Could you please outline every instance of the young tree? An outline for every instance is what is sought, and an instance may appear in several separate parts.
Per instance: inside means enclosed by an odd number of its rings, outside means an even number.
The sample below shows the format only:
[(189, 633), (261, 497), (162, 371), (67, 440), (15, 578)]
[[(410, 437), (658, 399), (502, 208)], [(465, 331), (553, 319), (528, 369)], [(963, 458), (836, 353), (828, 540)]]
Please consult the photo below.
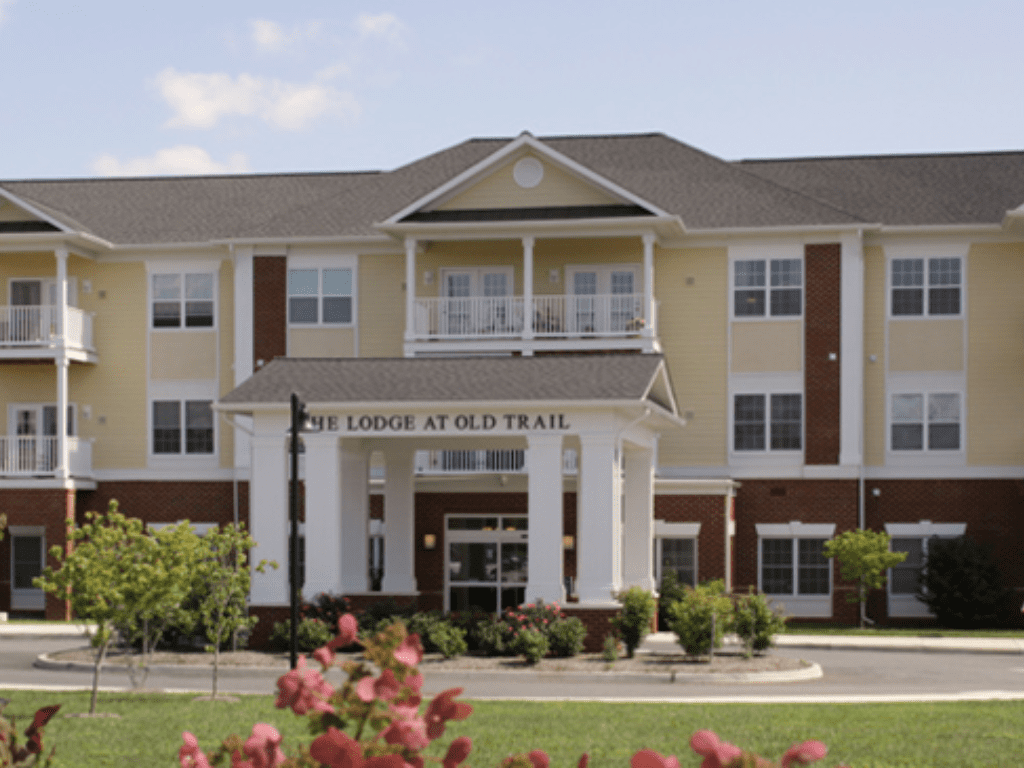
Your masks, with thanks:
[[(240, 630), (253, 627), (259, 619), (248, 616), (246, 601), (250, 585), (250, 571), (247, 565), (248, 552), (256, 543), (246, 531), (242, 523), (212, 529), (203, 537), (204, 547), (203, 557), (196, 570), (206, 591), (200, 602), (200, 612), (207, 639), (211, 641), (206, 650), (214, 652), (214, 659), (211, 698), (217, 699), (220, 646)], [(264, 560), (253, 566), (256, 571), (263, 572), (267, 566), (277, 568), (277, 563)]]
[(907, 553), (889, 552), (890, 535), (883, 533), (862, 529), (858, 529), (844, 532), (824, 544), (824, 557), (837, 559), (840, 564), (842, 579), (857, 582), (858, 588), (855, 596), (847, 595), (847, 601), (860, 603), (860, 628), (864, 627), (866, 620), (866, 605), (868, 590), (884, 587), (886, 580), (886, 570), (906, 560)]
[(969, 628), (1000, 625), (1005, 619), (1009, 602), (1009, 592), (1005, 586), (1002, 574), (992, 554), (991, 548), (966, 536), (944, 539), (936, 537), (929, 539), (925, 567), (917, 597), (935, 614), (940, 625), (957, 628)]

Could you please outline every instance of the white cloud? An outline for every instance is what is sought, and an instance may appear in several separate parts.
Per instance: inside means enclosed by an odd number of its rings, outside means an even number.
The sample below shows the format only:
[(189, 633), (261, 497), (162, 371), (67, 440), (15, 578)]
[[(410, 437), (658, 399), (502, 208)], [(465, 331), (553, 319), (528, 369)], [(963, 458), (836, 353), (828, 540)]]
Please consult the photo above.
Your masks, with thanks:
[(297, 25), (287, 32), (279, 23), (265, 19), (255, 19), (250, 21), (252, 38), (258, 49), (267, 52), (280, 52), (290, 46), (310, 40), (318, 36), (323, 25), (319, 22), (309, 22)]
[(382, 38), (395, 45), (402, 45), (405, 32), (405, 27), (395, 14), (385, 13), (374, 15), (364, 13), (357, 16), (356, 27), (361, 37), (377, 37)]
[(224, 116), (235, 115), (248, 117), (255, 116), (275, 127), (286, 130), (301, 130), (323, 115), (333, 114), (342, 118), (358, 116), (360, 108), (354, 96), (321, 83), (300, 84), (242, 74), (236, 77), (223, 73), (180, 73), (169, 67), (156, 76), (156, 84), (162, 96), (175, 113), (166, 125), (173, 127), (212, 129)]
[(102, 155), (93, 162), (93, 171), (103, 176), (193, 175), (204, 174), (243, 173), (251, 171), (247, 158), (243, 153), (232, 153), (224, 164), (213, 160), (205, 150), (195, 145), (179, 145), (172, 147), (158, 150), (154, 155), (122, 161), (110, 154)]
[(14, 4), (15, 0), (0, 0), (0, 24), (3, 24), (5, 20), (7, 9)]

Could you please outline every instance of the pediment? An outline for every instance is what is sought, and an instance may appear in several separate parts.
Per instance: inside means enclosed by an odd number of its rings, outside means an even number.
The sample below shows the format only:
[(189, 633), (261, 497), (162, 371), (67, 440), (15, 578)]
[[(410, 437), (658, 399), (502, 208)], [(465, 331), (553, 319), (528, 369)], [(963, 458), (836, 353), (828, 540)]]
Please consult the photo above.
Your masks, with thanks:
[(11, 196), (6, 195), (0, 189), (0, 234), (7, 233), (27, 233), (60, 231), (54, 223), (43, 216), (31, 210), (29, 206), (22, 204)]

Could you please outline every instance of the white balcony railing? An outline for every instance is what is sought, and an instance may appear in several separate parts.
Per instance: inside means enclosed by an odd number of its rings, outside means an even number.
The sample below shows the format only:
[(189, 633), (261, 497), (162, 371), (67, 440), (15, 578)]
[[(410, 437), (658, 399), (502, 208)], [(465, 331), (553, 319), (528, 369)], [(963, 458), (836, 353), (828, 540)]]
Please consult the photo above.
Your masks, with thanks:
[[(601, 295), (562, 295), (534, 297), (530, 314), (533, 335), (537, 337), (616, 336), (636, 336), (647, 326), (653, 327), (654, 318), (644, 311), (644, 294), (605, 294)], [(477, 297), (455, 298), (416, 298), (415, 306), (414, 333), (417, 338), (428, 339), (518, 337), (526, 333), (523, 297)]]
[[(61, 339), (59, 330), (60, 326), (60, 308), (55, 305), (31, 305), (27, 306), (0, 306), (0, 346), (7, 347), (56, 346)], [(86, 350), (93, 350), (93, 314), (74, 307), (67, 307), (64, 326), (64, 346)]]
[[(1, 436), (0, 441), (0, 476), (5, 477), (47, 476), (56, 474), (60, 467), (58, 439), (54, 436), (39, 437), (31, 436)], [(74, 477), (83, 477), (90, 476), (92, 472), (92, 445), (90, 440), (69, 436), (67, 440), (69, 453), (70, 475)]]
[[(527, 472), (526, 451), (519, 449), (507, 449), (505, 450), (433, 450), (417, 451), (415, 458), (416, 473), (421, 475), (470, 474), (518, 474)], [(575, 450), (565, 450), (563, 454), (563, 474), (575, 474), (577, 470), (577, 456)]]

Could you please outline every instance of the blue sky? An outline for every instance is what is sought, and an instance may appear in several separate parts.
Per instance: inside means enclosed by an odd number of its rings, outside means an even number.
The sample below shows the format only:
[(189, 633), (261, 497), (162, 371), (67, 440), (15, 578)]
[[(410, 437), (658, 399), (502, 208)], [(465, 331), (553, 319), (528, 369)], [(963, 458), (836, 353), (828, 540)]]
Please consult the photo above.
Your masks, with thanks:
[(1020, 0), (857, 0), (576, 1), (398, 0), (391, 2), (220, 0), (0, 0), (0, 179), (155, 174), (390, 169), (471, 137), (661, 131), (726, 159), (817, 155), (1024, 149), (1023, 47), (1024, 5)]

